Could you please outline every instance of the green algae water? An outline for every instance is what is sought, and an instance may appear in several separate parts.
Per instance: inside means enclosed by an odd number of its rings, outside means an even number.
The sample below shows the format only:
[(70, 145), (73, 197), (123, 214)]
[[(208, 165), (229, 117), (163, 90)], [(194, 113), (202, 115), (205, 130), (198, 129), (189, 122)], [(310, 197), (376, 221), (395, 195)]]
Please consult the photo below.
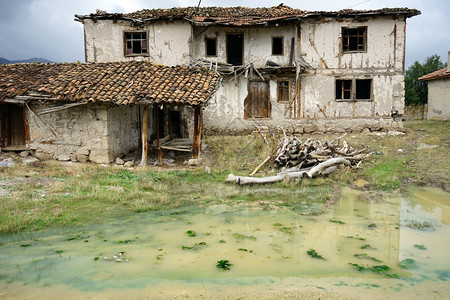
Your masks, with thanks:
[[(276, 298), (288, 292), (292, 295), (301, 295), (307, 291), (332, 299), (338, 297), (376, 299), (382, 295), (396, 299), (420, 297), (448, 299), (450, 292), (450, 261), (448, 249), (450, 242), (450, 198), (448, 193), (433, 188), (410, 188), (406, 194), (371, 194), (345, 188), (339, 201), (325, 214), (317, 216), (300, 214), (294, 210), (280, 209), (260, 209), (242, 204), (234, 206), (208, 206), (157, 213), (140, 214), (112, 223), (74, 229), (66, 229), (2, 236), (0, 244), (0, 296), (7, 298), (53, 299), (74, 298), (156, 298), (191, 297), (195, 298), (250, 297), (260, 294)], [(226, 268), (221, 267), (220, 261), (229, 261)]]

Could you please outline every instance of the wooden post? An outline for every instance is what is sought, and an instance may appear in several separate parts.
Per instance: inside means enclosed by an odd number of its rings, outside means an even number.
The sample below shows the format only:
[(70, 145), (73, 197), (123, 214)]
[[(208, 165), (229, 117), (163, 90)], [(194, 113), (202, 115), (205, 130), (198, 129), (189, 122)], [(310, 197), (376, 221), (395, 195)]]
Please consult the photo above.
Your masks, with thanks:
[(155, 103), (154, 108), (156, 112), (156, 135), (157, 143), (156, 143), (158, 162), (161, 167), (163, 164), (163, 155), (162, 150), (160, 144), (160, 135), (159, 116), (159, 106), (156, 104)]
[(200, 146), (203, 129), (202, 109), (199, 105), (195, 107), (194, 120), (194, 125), (193, 146), (193, 158), (198, 158), (200, 153)]
[(143, 115), (142, 120), (142, 151), (141, 166), (146, 166), (147, 161), (148, 149), (148, 109), (149, 109), (148, 105), (144, 105)]

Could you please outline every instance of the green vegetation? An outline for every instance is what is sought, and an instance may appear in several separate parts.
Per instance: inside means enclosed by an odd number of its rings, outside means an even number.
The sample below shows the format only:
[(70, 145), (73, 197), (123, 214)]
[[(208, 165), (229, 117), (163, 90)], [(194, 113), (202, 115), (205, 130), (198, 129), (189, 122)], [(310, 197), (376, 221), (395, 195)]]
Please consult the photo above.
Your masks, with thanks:
[(385, 277), (390, 278), (400, 278), (399, 274), (389, 273), (391, 269), (389, 266), (385, 265), (376, 265), (370, 266), (372, 265), (363, 266), (353, 263), (349, 263), (349, 265), (361, 272), (364, 271), (370, 271), (376, 274), (379, 274)]
[(426, 250), (426, 247), (423, 245), (421, 245), (415, 244), (414, 247), (421, 250)]
[(316, 250), (312, 249), (309, 249), (306, 253), (313, 258), (324, 260), (326, 260), (326, 259), (317, 253)]
[[(155, 211), (163, 213), (167, 210), (206, 204), (244, 205), (272, 209), (291, 209), (302, 215), (317, 215), (323, 213), (326, 203), (332, 203), (339, 195), (341, 185), (346, 185), (359, 178), (364, 178), (372, 190), (377, 191), (402, 187), (406, 184), (431, 185), (440, 186), (450, 191), (450, 174), (447, 167), (450, 163), (450, 127), (448, 122), (421, 122), (404, 123), (408, 133), (403, 136), (351, 134), (345, 138), (353, 148), (365, 147), (377, 153), (364, 162), (359, 170), (342, 169), (325, 178), (304, 179), (297, 183), (284, 182), (263, 186), (252, 186), (240, 187), (224, 183), (224, 179), (230, 173), (237, 175), (247, 175), (276, 148), (279, 138), (267, 135), (270, 145), (265, 144), (259, 133), (245, 136), (206, 136), (207, 150), (202, 153), (205, 164), (209, 166), (211, 174), (204, 173), (204, 165), (192, 170), (182, 166), (177, 169), (162, 169), (157, 167), (137, 168), (131, 170), (114, 167), (101, 167), (93, 164), (63, 165), (57, 162), (48, 162), (35, 166), (24, 166), (18, 161), (13, 168), (0, 168), (1, 187), (0, 192), (0, 234), (12, 233), (62, 227), (74, 227), (96, 223), (102, 223), (140, 213)], [(278, 171), (268, 163), (256, 175), (272, 175)], [(433, 149), (417, 149), (423, 143), (440, 146)], [(322, 135), (313, 137), (325, 140), (333, 138), (337, 135)], [(87, 241), (88, 237), (81, 234), (73, 239)], [(310, 136), (299, 136), (303, 140)], [(287, 225), (286, 233), (291, 231)], [(224, 221), (231, 222), (231, 218)]]
[(198, 242), (200, 243), (196, 243), (192, 246), (186, 246), (182, 245), (181, 248), (183, 250), (191, 250), (196, 251), (201, 249), (207, 246), (208, 245), (204, 242)]
[(405, 99), (406, 105), (412, 105), (423, 104), (427, 103), (427, 83), (419, 81), (418, 78), (422, 76), (441, 69), (445, 67), (446, 64), (442, 62), (439, 55), (436, 54), (429, 57), (422, 63), (416, 61), (406, 70), (405, 75)]
[(188, 230), (186, 233), (187, 235), (191, 237), (195, 237), (197, 235), (196, 232), (192, 230)]
[(230, 270), (230, 267), (233, 266), (228, 260), (221, 260), (219, 261), (218, 261), (216, 266), (219, 270), (223, 271)]
[(375, 262), (382, 262), (382, 261), (368, 255), (364, 253), (362, 254), (355, 254), (354, 256), (358, 258), (363, 259), (371, 260)]
[(406, 226), (409, 227), (413, 229), (424, 231), (425, 230), (434, 230), (434, 228), (430, 222), (426, 221), (421, 222), (416, 220), (409, 220)]
[(413, 259), (408, 258), (401, 261), (400, 260), (399, 266), (404, 269), (408, 269), (417, 268), (417, 266), (414, 259)]
[(342, 224), (347, 224), (345, 222), (338, 220), (332, 219), (328, 220), (333, 223)]

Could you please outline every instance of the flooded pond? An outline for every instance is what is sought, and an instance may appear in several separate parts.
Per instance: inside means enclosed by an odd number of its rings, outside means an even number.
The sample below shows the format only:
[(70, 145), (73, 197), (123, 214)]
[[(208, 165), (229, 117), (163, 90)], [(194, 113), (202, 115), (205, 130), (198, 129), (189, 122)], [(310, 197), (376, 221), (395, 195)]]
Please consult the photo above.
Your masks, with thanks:
[(159, 213), (140, 214), (112, 223), (74, 229), (62, 229), (36, 233), (2, 236), (0, 244), (0, 296), (7, 298), (59, 299), (64, 298), (132, 298), (145, 297), (216, 298), (241, 295), (251, 298), (259, 294), (265, 297), (286, 297), (286, 293), (307, 297), (315, 295), (331, 299), (338, 297), (376, 299), (380, 297), (448, 299), (450, 294), (450, 261), (448, 248), (450, 244), (450, 195), (438, 189), (426, 188), (410, 188), (405, 196), (399, 193), (381, 194), (357, 191), (345, 188), (340, 199), (328, 213), (317, 216), (300, 214), (294, 210), (276, 209), (260, 209), (242, 204), (234, 206), (209, 206)]

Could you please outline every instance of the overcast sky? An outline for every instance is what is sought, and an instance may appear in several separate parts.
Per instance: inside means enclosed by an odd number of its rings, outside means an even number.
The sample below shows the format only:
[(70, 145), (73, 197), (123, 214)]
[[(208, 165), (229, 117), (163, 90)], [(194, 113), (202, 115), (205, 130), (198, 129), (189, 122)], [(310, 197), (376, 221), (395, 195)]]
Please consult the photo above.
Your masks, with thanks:
[[(198, 5), (198, 0), (167, 0), (163, 1), (147, 0), (0, 0), (0, 56), (11, 60), (41, 57), (57, 62), (84, 62), (84, 46), (82, 24), (74, 21), (74, 14), (87, 14), (92, 13), (99, 9), (111, 12), (131, 12), (146, 8), (163, 8), (193, 6)], [(268, 7), (277, 5), (281, 2), (291, 7), (310, 11), (323, 10), (334, 11), (346, 8), (359, 9), (377, 9), (387, 7), (405, 7), (419, 9), (423, 14), (407, 19), (406, 66), (410, 65), (417, 60), (421, 62), (428, 56), (435, 54), (440, 55), (442, 61), (447, 62), (447, 53), (450, 49), (450, 0), (444, 0), (299, 0), (279, 0), (275, 1), (267, 0), (201, 0), (201, 6), (233, 6)]]

